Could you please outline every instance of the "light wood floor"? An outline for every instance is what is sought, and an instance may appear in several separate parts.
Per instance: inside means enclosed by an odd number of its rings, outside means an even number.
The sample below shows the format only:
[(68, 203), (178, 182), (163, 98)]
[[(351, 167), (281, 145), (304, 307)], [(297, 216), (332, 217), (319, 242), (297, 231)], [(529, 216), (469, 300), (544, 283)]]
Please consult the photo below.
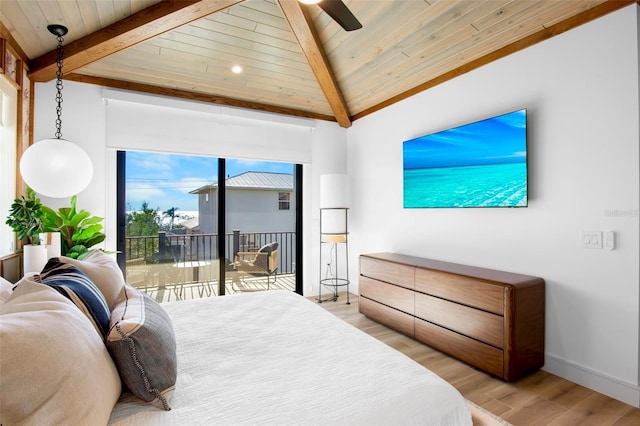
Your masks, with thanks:
[(613, 425), (640, 425), (640, 409), (633, 407), (541, 370), (513, 383), (507, 383), (491, 377), (431, 348), (371, 320), (358, 312), (358, 296), (350, 294), (350, 305), (346, 305), (346, 294), (341, 294), (337, 302), (325, 302), (320, 305), (337, 316), (401, 352), (437, 374), (457, 388), (464, 397), (516, 426), (523, 425), (592, 425), (596, 426)]

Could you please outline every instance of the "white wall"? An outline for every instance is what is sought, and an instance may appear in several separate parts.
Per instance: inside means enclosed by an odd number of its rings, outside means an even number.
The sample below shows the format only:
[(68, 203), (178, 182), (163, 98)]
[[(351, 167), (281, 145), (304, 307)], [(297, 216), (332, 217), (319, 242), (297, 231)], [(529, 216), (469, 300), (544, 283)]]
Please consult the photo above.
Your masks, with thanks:
[[(455, 79), (359, 120), (348, 131), (348, 170), (352, 197), (351, 214), (351, 262), (356, 264), (359, 253), (389, 251), (533, 275), (546, 279), (546, 369), (552, 372), (638, 406), (639, 344), (639, 159), (638, 6), (633, 5)], [(402, 141), (415, 137), (524, 107), (528, 108), (530, 192), (529, 208), (517, 209), (402, 209)], [(618, 244), (613, 251), (580, 248), (580, 230), (615, 230)]]
[(291, 192), (291, 208), (287, 210), (279, 210), (279, 191), (271, 190), (252, 190), (227, 188), (227, 210), (230, 214), (226, 232), (230, 233), (236, 228), (242, 233), (294, 232), (295, 232), (295, 196)]

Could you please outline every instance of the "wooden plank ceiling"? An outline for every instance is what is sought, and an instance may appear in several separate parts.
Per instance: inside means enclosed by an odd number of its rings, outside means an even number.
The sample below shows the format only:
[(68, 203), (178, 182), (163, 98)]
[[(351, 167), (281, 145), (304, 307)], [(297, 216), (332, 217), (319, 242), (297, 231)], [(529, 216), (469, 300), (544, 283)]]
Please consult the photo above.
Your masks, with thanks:
[[(55, 54), (56, 38), (46, 30), (48, 24), (61, 24), (70, 28), (65, 40), (64, 78), (113, 87), (334, 121), (347, 128), (356, 119), (475, 68), (563, 32), (634, 2), (625, 0), (344, 0), (363, 26), (360, 30), (346, 32), (316, 5), (303, 5), (293, 0), (0, 0), (0, 37), (14, 40), (30, 65), (30, 75), (33, 81), (47, 81), (55, 78)], [(231, 70), (235, 64), (244, 70), (237, 75)]]

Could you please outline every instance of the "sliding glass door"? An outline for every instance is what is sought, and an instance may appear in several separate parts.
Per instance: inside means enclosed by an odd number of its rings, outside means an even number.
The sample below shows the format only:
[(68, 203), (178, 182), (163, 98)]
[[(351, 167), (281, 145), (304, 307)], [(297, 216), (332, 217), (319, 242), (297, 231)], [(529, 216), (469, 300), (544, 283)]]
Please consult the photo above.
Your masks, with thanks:
[(296, 197), (294, 181), (294, 165), (286, 163), (233, 160), (226, 160), (227, 177), (225, 181), (225, 211), (226, 215), (225, 234), (232, 238), (226, 248), (228, 259), (232, 260), (227, 278), (231, 283), (227, 290), (234, 293), (265, 290), (284, 289), (292, 291), (296, 289), (295, 265), (296, 245)]
[[(214, 284), (218, 276), (217, 228), (208, 226), (209, 217), (207, 204), (201, 204), (197, 190), (212, 185), (217, 180), (218, 158), (127, 151), (118, 153), (120, 214), (119, 239), (119, 262), (124, 269), (127, 282), (145, 291), (152, 297), (161, 302), (207, 297), (215, 294)], [(215, 212), (215, 204), (211, 207)]]
[(118, 153), (118, 209), (119, 213), (118, 236), (118, 260), (129, 283), (144, 290), (158, 301), (165, 302), (253, 291), (284, 289), (301, 292), (301, 281), (295, 277), (302, 274), (298, 265), (301, 222), (299, 197), (302, 166), (283, 163), (240, 160), (129, 151)]

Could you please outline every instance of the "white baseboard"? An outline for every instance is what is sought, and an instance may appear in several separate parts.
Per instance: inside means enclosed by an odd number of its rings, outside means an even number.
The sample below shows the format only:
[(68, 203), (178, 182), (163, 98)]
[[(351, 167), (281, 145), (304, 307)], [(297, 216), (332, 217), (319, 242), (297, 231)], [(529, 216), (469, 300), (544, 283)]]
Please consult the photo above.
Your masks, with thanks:
[(546, 354), (543, 370), (570, 381), (586, 387), (635, 407), (640, 408), (640, 386), (619, 380), (606, 375), (600, 372), (548, 354)]

